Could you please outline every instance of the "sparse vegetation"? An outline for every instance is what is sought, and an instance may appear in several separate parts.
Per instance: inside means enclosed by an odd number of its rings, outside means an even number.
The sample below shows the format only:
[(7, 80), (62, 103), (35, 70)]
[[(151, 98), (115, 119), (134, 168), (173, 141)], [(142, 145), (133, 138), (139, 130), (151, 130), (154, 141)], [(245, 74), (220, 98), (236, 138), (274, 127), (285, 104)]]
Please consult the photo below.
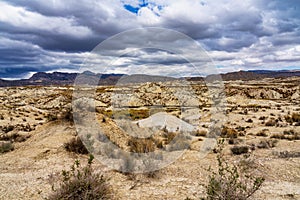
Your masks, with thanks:
[(279, 140), (274, 140), (270, 139), (268, 140), (261, 140), (257, 146), (259, 148), (266, 148), (266, 149), (275, 147), (277, 145), (278, 141)]
[(290, 151), (282, 151), (280, 152), (275, 152), (274, 154), (278, 156), (280, 158), (296, 158), (300, 157), (300, 152)]
[(279, 139), (294, 140), (300, 140), (300, 136), (298, 132), (296, 132), (293, 130), (288, 130), (290, 131), (285, 130), (283, 133), (276, 133), (272, 135), (271, 134), (271, 138)]
[(273, 119), (271, 119), (264, 124), (267, 126), (275, 126), (276, 125), (276, 121)]
[(223, 153), (223, 145), (222, 143), (218, 145), (219, 150), (217, 156), (217, 160), (218, 164), (217, 168), (217, 172), (213, 171), (210, 167), (209, 171), (211, 174), (209, 175), (208, 184), (204, 187), (206, 187), (206, 197), (202, 198), (204, 200), (244, 200), (248, 199), (253, 196), (256, 191), (260, 189), (264, 181), (264, 177), (256, 176), (244, 168), (238, 166), (233, 164), (229, 164), (226, 160)]
[(8, 141), (0, 141), (0, 154), (3, 153), (8, 152), (14, 150), (14, 144), (13, 146), (12, 142)]
[(2, 127), (2, 131), (5, 133), (7, 133), (14, 130), (15, 127), (12, 125), (7, 125)]
[(113, 193), (111, 187), (108, 183), (108, 179), (104, 177), (101, 173), (93, 171), (92, 164), (94, 158), (91, 154), (87, 164), (87, 165), (82, 168), (78, 160), (75, 161), (70, 170), (63, 170), (62, 172), (61, 183), (58, 184), (58, 188), (56, 188), (56, 184), (52, 182), (52, 188), (53, 192), (48, 199), (51, 200), (63, 199), (74, 200), (82, 199), (97, 200), (101, 199), (104, 200), (113, 199)]
[(195, 136), (200, 137), (198, 136), (205, 137), (206, 137), (207, 133), (207, 131), (205, 130), (198, 130), (195, 134)]
[(67, 151), (76, 153), (81, 154), (87, 154), (89, 153), (87, 149), (80, 138), (78, 137), (74, 137), (76, 138), (73, 138), (68, 142), (64, 144), (64, 147)]
[(30, 136), (31, 135), (20, 135), (19, 133), (15, 133), (9, 134), (11, 133), (8, 133), (0, 135), (0, 140), (4, 141), (19, 142), (23, 142), (27, 140)]
[(256, 136), (267, 137), (268, 135), (267, 131), (268, 133), (268, 129), (264, 129), (260, 131), (256, 134)]
[(231, 152), (235, 155), (238, 155), (248, 153), (249, 151), (249, 147), (247, 146), (234, 146), (231, 148)]
[(221, 137), (230, 138), (236, 138), (238, 137), (238, 133), (235, 129), (224, 126), (221, 131)]
[(289, 115), (289, 114), (285, 116), (284, 117), (286, 121), (287, 122), (291, 124), (295, 122), (300, 122), (300, 114), (298, 113), (292, 113), (292, 115)]
[(130, 147), (130, 152), (139, 153), (144, 153), (153, 152), (155, 149), (155, 144), (152, 139), (136, 138), (132, 137), (128, 142), (128, 146)]

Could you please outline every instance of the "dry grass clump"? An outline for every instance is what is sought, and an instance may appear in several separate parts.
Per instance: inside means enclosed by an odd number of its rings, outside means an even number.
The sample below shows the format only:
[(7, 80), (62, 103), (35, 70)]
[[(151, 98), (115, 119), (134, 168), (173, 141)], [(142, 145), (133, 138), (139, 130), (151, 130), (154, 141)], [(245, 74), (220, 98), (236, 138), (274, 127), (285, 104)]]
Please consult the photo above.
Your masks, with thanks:
[(74, 137), (76, 138), (73, 138), (68, 142), (64, 144), (64, 147), (67, 151), (76, 153), (81, 154), (87, 154), (89, 153), (87, 149), (80, 138), (78, 137)]
[(52, 187), (53, 193), (47, 198), (50, 200), (64, 199), (73, 200), (83, 199), (94, 200), (100, 200), (98, 199), (107, 200), (113, 198), (113, 193), (111, 187), (108, 183), (108, 179), (104, 177), (100, 172), (94, 172), (92, 166), (92, 162), (94, 158), (91, 154), (87, 166), (81, 167), (80, 162), (76, 160), (69, 171), (63, 170), (62, 173), (61, 181), (58, 185), (58, 188), (54, 187), (58, 184), (52, 183)]
[(140, 138), (136, 138), (132, 137), (133, 138), (130, 138), (127, 145), (130, 147), (130, 152), (139, 153), (145, 153), (152, 152), (154, 151), (156, 146), (155, 145), (154, 141), (151, 139)]

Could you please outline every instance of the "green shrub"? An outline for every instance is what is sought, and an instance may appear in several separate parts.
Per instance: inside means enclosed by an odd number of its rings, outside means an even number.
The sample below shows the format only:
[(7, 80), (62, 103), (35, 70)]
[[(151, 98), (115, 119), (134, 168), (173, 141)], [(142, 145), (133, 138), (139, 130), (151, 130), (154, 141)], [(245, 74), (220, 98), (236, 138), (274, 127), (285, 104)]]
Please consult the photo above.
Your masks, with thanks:
[(104, 200), (108, 199), (112, 199), (112, 190), (108, 183), (106, 178), (100, 173), (94, 172), (92, 168), (92, 162), (94, 158), (91, 154), (88, 163), (85, 167), (81, 167), (79, 162), (77, 159), (69, 171), (62, 170), (62, 180), (59, 184), (59, 188), (55, 189), (55, 184), (52, 184), (53, 193), (49, 196), (48, 200), (56, 200), (60, 199), (67, 200), (97, 200), (101, 199)]
[(264, 181), (264, 177), (258, 177), (243, 168), (233, 164), (229, 164), (224, 157), (223, 152), (223, 145), (224, 141), (219, 144), (217, 148), (219, 148), (217, 157), (218, 165), (217, 173), (210, 168), (209, 167), (210, 176), (209, 174), (208, 184), (205, 186), (206, 190), (206, 197), (201, 199), (208, 200), (245, 200), (251, 197), (262, 185)]

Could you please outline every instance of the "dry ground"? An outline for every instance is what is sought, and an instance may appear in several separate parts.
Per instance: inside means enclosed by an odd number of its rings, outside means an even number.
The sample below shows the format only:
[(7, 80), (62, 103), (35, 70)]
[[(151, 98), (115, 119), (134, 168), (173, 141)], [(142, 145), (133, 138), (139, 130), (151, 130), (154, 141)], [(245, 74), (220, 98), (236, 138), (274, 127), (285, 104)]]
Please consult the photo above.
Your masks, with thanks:
[[(18, 134), (18, 138), (13, 138), (14, 150), (0, 155), (0, 199), (45, 199), (51, 191), (49, 177), (54, 174), (58, 174), (64, 169), (68, 169), (75, 159), (79, 159), (84, 164), (88, 156), (67, 152), (63, 145), (77, 134), (73, 123), (65, 115), (71, 107), (72, 93), (72, 87), (21, 87), (19, 88), (0, 88), (0, 117), (1, 137)], [(300, 136), (300, 126), (296, 119), (291, 121), (287, 116), (300, 113), (299, 78), (292, 78), (281, 80), (266, 80), (246, 82), (229, 82), (225, 84), (226, 97), (226, 119), (224, 126), (228, 128), (227, 135), (236, 134), (238, 138), (230, 140), (237, 145), (246, 145), (253, 148), (248, 154), (248, 164), (257, 174), (262, 175), (266, 178), (262, 188), (256, 193), (254, 199), (300, 199), (300, 140), (293, 135)], [(198, 199), (205, 194), (203, 184), (207, 183), (208, 173), (206, 169), (210, 166), (216, 166), (216, 154), (210, 152), (205, 158), (199, 158), (199, 149), (205, 137), (192, 135), (193, 141), (190, 147), (180, 158), (170, 165), (158, 171), (154, 178), (139, 174), (134, 176), (130, 176), (111, 170), (96, 160), (94, 167), (109, 177), (117, 199), (183, 199), (187, 198)], [(114, 113), (110, 100), (111, 95), (119, 94), (118, 91), (127, 91), (123, 88), (111, 88), (102, 87), (97, 90), (97, 114), (99, 118), (99, 123), (105, 130), (109, 131), (110, 137), (116, 143), (125, 146), (127, 136), (119, 131), (111, 118), (124, 114), (134, 120), (143, 119), (156, 112), (165, 111), (184, 120), (176, 98), (172, 97), (169, 87), (163, 84), (144, 84), (140, 86), (132, 86), (127, 88), (129, 92), (134, 91), (129, 102), (120, 102), (126, 105), (128, 110), (121, 109)], [(199, 129), (206, 131), (210, 124), (210, 102), (207, 91), (203, 84), (193, 83), (193, 87), (200, 103), (201, 109), (200, 113), (194, 113), (197, 118), (185, 119)], [(234, 145), (226, 144), (225, 152), (229, 162), (236, 163), (243, 159), (245, 155), (232, 155), (230, 148)], [(279, 140), (274, 148), (258, 148), (261, 140)], [(160, 109), (150, 107), (157, 104), (161, 105)], [(284, 133), (285, 138), (277, 138)], [(262, 137), (256, 134), (263, 132)], [(275, 123), (266, 123), (273, 120)], [(227, 143), (230, 138), (226, 138)]]

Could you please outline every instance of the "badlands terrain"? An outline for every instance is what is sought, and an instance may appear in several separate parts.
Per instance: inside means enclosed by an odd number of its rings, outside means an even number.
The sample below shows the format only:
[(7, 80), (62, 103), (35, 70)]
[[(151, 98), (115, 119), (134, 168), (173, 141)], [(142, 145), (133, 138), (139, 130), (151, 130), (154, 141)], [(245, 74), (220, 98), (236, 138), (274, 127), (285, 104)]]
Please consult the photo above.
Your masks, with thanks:
[[(101, 148), (100, 140), (107, 142), (97, 131), (90, 134), (94, 141), (90, 147), (95, 155), (108, 155), (117, 161), (113, 167), (100, 159), (94, 161), (94, 168), (108, 177), (114, 192), (115, 199), (198, 199), (205, 195), (205, 188), (208, 178), (210, 165), (214, 170), (217, 162), (213, 143), (206, 142), (221, 138), (225, 139), (225, 156), (229, 163), (239, 164), (242, 160), (256, 174), (265, 178), (263, 185), (254, 195), (253, 199), (300, 199), (300, 77), (290, 77), (288, 78), (267, 78), (259, 80), (239, 81), (225, 81), (220, 91), (214, 91), (214, 86), (209, 87), (202, 81), (191, 81), (186, 84), (178, 81), (132, 84), (122, 84), (115, 86), (98, 86), (93, 92), (94, 101), (83, 95), (74, 95), (75, 88), (71, 86), (44, 86), (6, 87), (0, 88), (0, 199), (46, 199), (51, 192), (51, 179), (70, 167), (77, 158), (84, 164), (89, 155), (67, 151), (66, 144), (86, 130), (90, 130), (88, 126), (88, 116), (92, 113), (97, 124), (108, 139), (121, 149), (137, 153), (141, 153), (164, 149), (166, 153), (179, 151), (186, 149), (177, 159), (153, 173), (129, 173), (135, 166), (128, 168), (113, 149)], [(172, 145), (171, 140), (178, 134), (183, 134), (177, 145)], [(138, 142), (148, 144), (147, 148), (139, 148)], [(139, 140), (134, 140), (142, 134), (150, 134)], [(231, 149), (242, 147), (243, 152), (237, 152)], [(82, 110), (75, 112), (79, 106)], [(151, 143), (147, 140), (151, 135)]]

